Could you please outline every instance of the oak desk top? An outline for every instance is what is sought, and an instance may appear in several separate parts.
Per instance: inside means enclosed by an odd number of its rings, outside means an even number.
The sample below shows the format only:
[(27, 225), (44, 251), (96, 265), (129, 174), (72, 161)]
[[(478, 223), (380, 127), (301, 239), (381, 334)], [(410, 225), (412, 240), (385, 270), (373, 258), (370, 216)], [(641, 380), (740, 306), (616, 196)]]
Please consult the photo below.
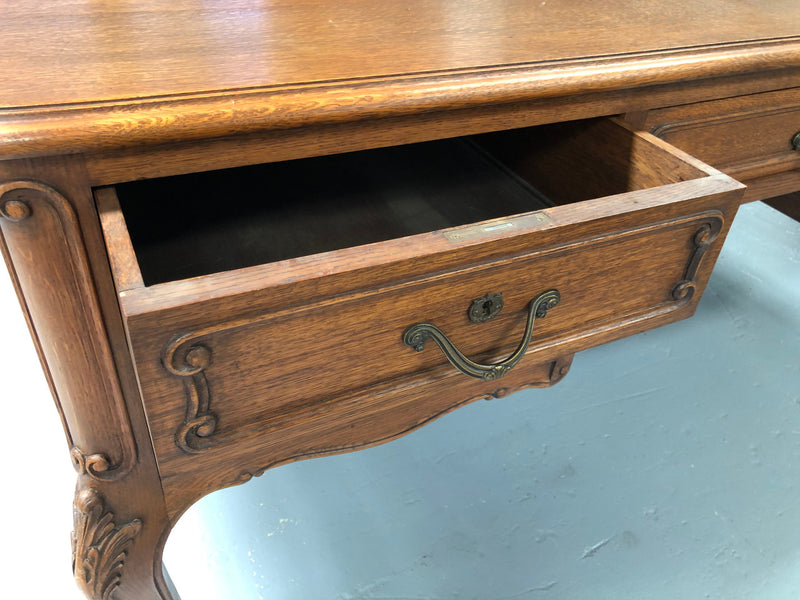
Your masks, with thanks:
[(325, 0), (204, 3), (183, 0), (167, 4), (149, 0), (120, 7), (117, 3), (64, 0), (52, 2), (3, 2), (0, 31), (0, 156), (12, 157), (99, 150), (375, 118), (658, 86), (800, 66), (800, 5), (794, 0), (696, 0), (689, 2), (575, 0), (571, 1), (415, 0), (401, 3)]

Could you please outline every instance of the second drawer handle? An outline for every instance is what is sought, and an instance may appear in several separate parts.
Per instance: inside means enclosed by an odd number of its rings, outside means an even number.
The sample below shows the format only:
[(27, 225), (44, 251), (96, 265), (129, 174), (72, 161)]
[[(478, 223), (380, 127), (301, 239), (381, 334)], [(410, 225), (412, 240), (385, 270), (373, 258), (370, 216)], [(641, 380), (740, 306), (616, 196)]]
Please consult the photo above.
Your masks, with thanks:
[(529, 344), (535, 320), (546, 316), (547, 311), (557, 305), (560, 300), (560, 293), (554, 289), (543, 292), (530, 301), (526, 326), (521, 343), (509, 357), (499, 363), (486, 365), (474, 362), (454, 346), (441, 329), (430, 323), (417, 323), (406, 329), (403, 335), (403, 342), (417, 351), (422, 351), (428, 338), (436, 342), (450, 363), (463, 373), (473, 377), (485, 380), (492, 380), (497, 379), (508, 373), (523, 357)]

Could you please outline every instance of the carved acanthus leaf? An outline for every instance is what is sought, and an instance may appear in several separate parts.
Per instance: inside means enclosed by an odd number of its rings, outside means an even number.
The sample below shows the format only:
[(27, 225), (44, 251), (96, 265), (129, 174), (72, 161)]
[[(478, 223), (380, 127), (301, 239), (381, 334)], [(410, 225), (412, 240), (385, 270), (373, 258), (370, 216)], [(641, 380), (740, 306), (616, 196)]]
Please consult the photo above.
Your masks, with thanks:
[(72, 534), (73, 560), (73, 571), (76, 581), (88, 598), (95, 600), (109, 600), (114, 590), (119, 586), (129, 546), (134, 537), (140, 532), (142, 524), (138, 518), (121, 525), (115, 523), (113, 513), (107, 509), (102, 494), (91, 488), (86, 488), (77, 492), (74, 503), (74, 530)]

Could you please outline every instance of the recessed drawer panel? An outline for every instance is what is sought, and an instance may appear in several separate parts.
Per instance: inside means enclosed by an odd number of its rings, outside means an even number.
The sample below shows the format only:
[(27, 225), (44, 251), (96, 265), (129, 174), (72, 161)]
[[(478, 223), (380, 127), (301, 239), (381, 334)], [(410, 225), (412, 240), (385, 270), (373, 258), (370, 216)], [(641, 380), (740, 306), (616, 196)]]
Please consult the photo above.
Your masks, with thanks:
[[(192, 495), (246, 478), (263, 467), (317, 453), (341, 450), (387, 440), (471, 399), (504, 394), (527, 385), (549, 385), (564, 377), (573, 352), (691, 315), (705, 285), (743, 189), (741, 185), (649, 135), (636, 133), (613, 121), (595, 120), (237, 170), (103, 188), (96, 193), (159, 464), (168, 493)], [(209, 476), (188, 489), (188, 473), (203, 468)]]
[(692, 104), (650, 111), (647, 115), (644, 127), (656, 135), (737, 179), (754, 187), (745, 195), (749, 201), (800, 189), (800, 88), (791, 89)]

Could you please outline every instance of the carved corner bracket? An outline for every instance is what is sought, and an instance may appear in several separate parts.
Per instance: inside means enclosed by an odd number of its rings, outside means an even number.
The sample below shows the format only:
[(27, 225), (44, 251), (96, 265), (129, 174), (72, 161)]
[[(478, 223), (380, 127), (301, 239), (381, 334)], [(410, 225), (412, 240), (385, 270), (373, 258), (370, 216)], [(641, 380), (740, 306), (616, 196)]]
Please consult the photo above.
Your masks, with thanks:
[(208, 382), (204, 370), (211, 365), (212, 355), (211, 350), (203, 344), (188, 344), (186, 338), (180, 338), (166, 347), (162, 361), (165, 368), (172, 374), (182, 378), (186, 394), (186, 414), (183, 422), (177, 430), (175, 436), (176, 443), (185, 452), (194, 454), (202, 451), (215, 444), (212, 438), (217, 426), (217, 415), (210, 410), (211, 398)]
[(696, 279), (698, 271), (704, 256), (719, 234), (724, 224), (722, 216), (709, 217), (707, 222), (700, 226), (695, 233), (692, 240), (693, 248), (682, 279), (673, 288), (671, 294), (673, 299), (682, 303), (688, 302), (694, 295), (697, 285)]
[(113, 511), (109, 511), (102, 495), (92, 488), (85, 488), (76, 493), (73, 510), (74, 522), (74, 529), (72, 536), (73, 572), (78, 585), (87, 596), (93, 600), (109, 600), (113, 592), (120, 584), (129, 547), (132, 541), (141, 532), (142, 520), (136, 519), (117, 525)]

